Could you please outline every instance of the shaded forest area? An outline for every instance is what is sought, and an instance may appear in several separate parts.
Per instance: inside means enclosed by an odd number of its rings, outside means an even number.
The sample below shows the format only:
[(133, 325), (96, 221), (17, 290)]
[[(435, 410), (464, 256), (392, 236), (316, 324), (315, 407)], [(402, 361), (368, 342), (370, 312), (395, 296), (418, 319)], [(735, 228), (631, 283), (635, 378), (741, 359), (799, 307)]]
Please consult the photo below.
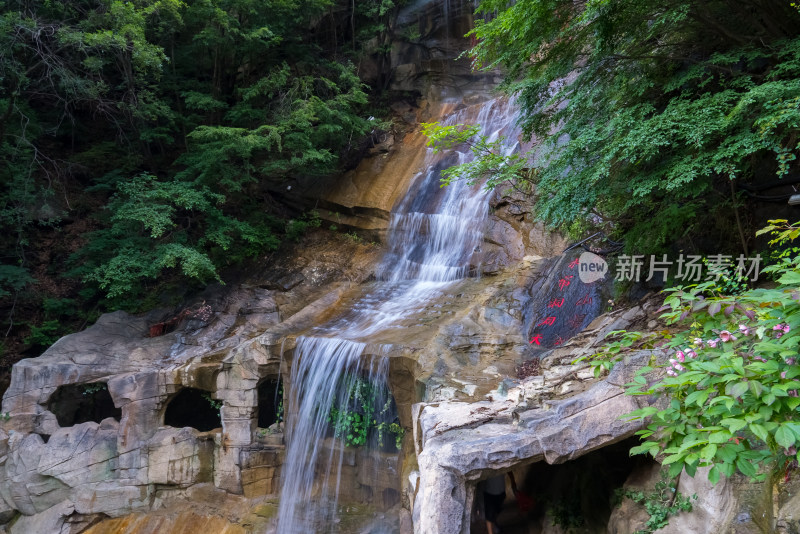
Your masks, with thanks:
[(6, 372), (19, 357), (36, 356), (60, 336), (91, 324), (100, 313), (114, 309), (137, 311), (178, 303), (185, 294), (220, 278), (223, 269), (260, 259), (315, 224), (313, 217), (288, 210), (272, 192), (289, 176), (325, 176), (356, 164), (365, 147), (365, 135), (381, 124), (371, 116), (386, 116), (385, 77), (364, 85), (357, 72), (363, 59), (384, 65), (397, 6), (390, 0), (338, 4), (324, 0), (77, 0), (69, 2), (12, 0), (0, 2), (0, 218), (3, 230), (0, 236), (0, 371)]
[[(0, 270), (1, 372), (21, 356), (35, 356), (61, 335), (84, 327), (105, 311), (122, 308), (133, 312), (176, 303), (188, 292), (224, 278), (223, 271), (258, 261), (318, 222), (312, 215), (292, 212), (275, 193), (288, 177), (332, 175), (356, 164), (366, 148), (368, 133), (381, 126), (390, 100), (390, 53), (400, 1), (370, 0), (337, 3), (324, 0), (78, 0), (71, 2), (8, 0), (0, 2), (0, 216)], [(476, 68), (502, 68), (506, 74), (502, 89), (517, 96), (525, 135), (538, 141), (533, 153), (505, 158), (488, 150), (474, 165), (448, 175), (534, 192), (536, 217), (578, 239), (600, 230), (631, 254), (749, 254), (765, 250), (753, 235), (771, 218), (798, 219), (788, 201), (800, 180), (800, 7), (789, 0), (583, 0), (483, 0), (476, 8), (472, 56)], [(365, 58), (379, 75), (366, 86), (358, 75)]]

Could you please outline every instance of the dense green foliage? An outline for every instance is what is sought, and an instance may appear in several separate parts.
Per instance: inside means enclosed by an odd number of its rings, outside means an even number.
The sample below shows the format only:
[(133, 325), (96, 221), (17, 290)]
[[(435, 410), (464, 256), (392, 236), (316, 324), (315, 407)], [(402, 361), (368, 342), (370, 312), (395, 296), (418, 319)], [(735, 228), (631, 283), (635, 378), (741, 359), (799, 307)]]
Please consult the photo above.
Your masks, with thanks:
[[(47, 277), (64, 274), (64, 258), (71, 254), (68, 276), (82, 287), (76, 308), (147, 307), (143, 297), (169, 279), (179, 283), (221, 281), (220, 268), (275, 249), (284, 238), (295, 239), (315, 221), (291, 214), (272, 193), (287, 178), (326, 175), (336, 171), (376, 123), (368, 119), (368, 88), (358, 79), (354, 62), (370, 54), (387, 54), (374, 44), (388, 42), (395, 2), (364, 2), (341, 9), (329, 0), (78, 0), (70, 3), (41, 0), (0, 0), (0, 222), (5, 230), (0, 240), (0, 298), (10, 299), (12, 316), (19, 296), (42, 276), (33, 276), (35, 239), (77, 220), (90, 221), (71, 233), (74, 244), (61, 239), (59, 272), (48, 272)], [(57, 317), (39, 313), (38, 324), (30, 326), (30, 341), (38, 347), (62, 333)], [(334, 8), (344, 16), (354, 9), (345, 22), (332, 16)], [(316, 27), (327, 15), (326, 32), (318, 32)]]
[[(626, 239), (629, 249), (642, 254), (660, 249), (688, 234), (719, 247), (748, 249), (746, 221), (739, 214), (739, 183), (785, 176), (796, 169), (800, 129), (800, 14), (785, 0), (713, 0), (708, 2), (600, 0), (577, 3), (567, 0), (483, 0), (478, 10), (487, 20), (479, 20), (474, 31), (479, 43), (472, 51), (477, 66), (507, 68), (505, 90), (516, 95), (523, 111), (521, 122), (526, 135), (535, 137), (540, 144), (530, 155), (532, 169), (525, 169), (516, 158), (504, 169), (495, 162), (485, 168), (498, 181), (533, 182), (537, 187), (536, 212), (545, 221), (578, 234), (591, 225)], [(464, 175), (475, 177), (476, 165), (462, 170)]]
[[(799, 460), (800, 426), (797, 415), (800, 404), (800, 362), (797, 348), (800, 337), (800, 256), (789, 254), (768, 269), (778, 278), (776, 287), (753, 289), (734, 296), (715, 293), (712, 282), (669, 290), (664, 317), (680, 329), (664, 346), (676, 350), (666, 366), (666, 376), (650, 383), (646, 376), (653, 368), (644, 368), (630, 386), (629, 393), (637, 395), (658, 393), (668, 397), (666, 408), (647, 407), (630, 414), (635, 419), (651, 418), (648, 427), (638, 433), (645, 441), (631, 452), (664, 455), (662, 463), (669, 466), (671, 477), (684, 470), (694, 477), (697, 467), (710, 466), (708, 477), (714, 482), (737, 471), (749, 476), (763, 478), (771, 468), (781, 468)], [(775, 244), (798, 237), (800, 226), (778, 222), (767, 229), (778, 233)]]

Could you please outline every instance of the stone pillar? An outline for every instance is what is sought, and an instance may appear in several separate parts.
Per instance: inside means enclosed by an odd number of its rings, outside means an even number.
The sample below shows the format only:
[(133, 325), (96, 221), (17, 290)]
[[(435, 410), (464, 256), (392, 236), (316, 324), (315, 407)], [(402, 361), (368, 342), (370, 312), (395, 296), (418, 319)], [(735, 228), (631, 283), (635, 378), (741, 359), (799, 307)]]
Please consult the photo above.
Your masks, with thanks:
[(221, 411), (223, 430), (217, 453), (214, 478), (214, 485), (231, 493), (243, 494), (242, 473), (242, 450), (251, 447), (253, 433), (255, 429), (258, 400), (257, 388), (260, 377), (258, 370), (258, 358), (265, 356), (257, 343), (246, 342), (233, 350), (223, 363), (223, 369), (217, 376), (217, 398), (224, 402)]
[(469, 534), (470, 522), (470, 513), (472, 502), (472, 488), (468, 491), (465, 479), (454, 471), (446, 469), (439, 465), (435, 456), (427, 451), (423, 451), (418, 458), (420, 469), (420, 488), (414, 503), (413, 521), (415, 534)]

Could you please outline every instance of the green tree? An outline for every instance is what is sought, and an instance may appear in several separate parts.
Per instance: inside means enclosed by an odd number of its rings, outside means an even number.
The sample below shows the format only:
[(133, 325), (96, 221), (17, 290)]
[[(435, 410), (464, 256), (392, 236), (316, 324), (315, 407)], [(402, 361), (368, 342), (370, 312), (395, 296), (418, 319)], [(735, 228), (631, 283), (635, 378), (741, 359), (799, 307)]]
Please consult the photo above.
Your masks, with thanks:
[(164, 11), (181, 3), (171, 0), (124, 2), (119, 0), (60, 2), (20, 1), (0, 1), (0, 162), (0, 223), (6, 231), (0, 237), (2, 272), (0, 276), (0, 296), (21, 291), (34, 280), (29, 273), (30, 261), (28, 254), (32, 227), (57, 227), (68, 208), (59, 197), (66, 197), (67, 183), (83, 171), (81, 157), (71, 158), (74, 153), (93, 148), (93, 143), (84, 141), (85, 125), (90, 122), (95, 128), (94, 135), (100, 138), (114, 138), (127, 145), (129, 152), (143, 152), (139, 136), (142, 124), (152, 117), (155, 88), (165, 57), (160, 47), (147, 40), (144, 29)]
[[(263, 220), (260, 224), (239, 219), (225, 214), (222, 208), (226, 197), (196, 183), (175, 180), (161, 181), (151, 175), (143, 174), (120, 183), (107, 208), (110, 221), (108, 228), (97, 231), (80, 254), (87, 260), (75, 273), (96, 284), (111, 298), (122, 296), (142, 289), (142, 283), (155, 281), (165, 270), (175, 269), (187, 278), (205, 282), (215, 279), (220, 280), (217, 270), (220, 264), (224, 265), (226, 257), (234, 256), (239, 258), (275, 248), (279, 242)], [(241, 248), (237, 253), (230, 249), (235, 245)]]
[[(80, 0), (71, 3), (43, 0), (0, 0), (0, 220), (8, 230), (0, 239), (0, 298), (25, 291), (31, 283), (29, 251), (35, 237), (91, 214), (85, 246), (72, 256), (69, 274), (86, 283), (82, 299), (107, 298), (103, 306), (140, 308), (147, 289), (157, 288), (164, 280), (206, 282), (220, 279), (220, 268), (277, 247), (288, 226), (281, 218), (291, 214), (270, 192), (289, 177), (322, 175), (338, 171), (340, 160), (373, 125), (366, 119), (367, 94), (349, 61), (324, 52), (316, 41), (315, 25), (335, 6), (327, 0)], [(30, 306), (47, 296), (32, 290), (26, 293)], [(390, 16), (380, 8), (373, 16)]]
[(98, 285), (110, 298), (135, 293), (144, 282), (150, 284), (164, 273), (171, 272), (203, 282), (219, 278), (219, 267), (277, 247), (276, 221), (258, 204), (269, 200), (269, 188), (294, 174), (319, 175), (335, 172), (341, 153), (368, 130), (369, 123), (359, 112), (368, 99), (351, 65), (321, 58), (316, 44), (303, 39), (303, 31), (328, 3), (317, 1), (268, 2), (249, 0), (202, 0), (188, 3), (179, 13), (180, 27), (155, 31), (168, 55), (170, 66), (165, 72), (160, 97), (181, 111), (172, 122), (153, 123), (163, 142), (182, 137), (171, 172), (158, 175), (148, 173), (118, 180), (116, 192), (107, 205), (108, 227), (92, 235), (90, 243), (78, 257), (84, 264), (73, 272)]
[(652, 251), (701, 228), (718, 243), (730, 238), (729, 226), (739, 223), (739, 246), (746, 249), (745, 229), (737, 211), (740, 202), (737, 184), (768, 172), (781, 178), (796, 168), (800, 127), (800, 14), (785, 1), (769, 0), (691, 2), (687, 0), (654, 1), (592, 0), (581, 4), (566, 0), (484, 0), (477, 9), (487, 20), (479, 20), (474, 31), (479, 43), (472, 51), (476, 66), (507, 68), (505, 90), (516, 95), (522, 109), (521, 123), (526, 134), (539, 140), (541, 145), (530, 157), (537, 171), (531, 175), (537, 187), (537, 215), (554, 225), (580, 230), (594, 224), (614, 235), (625, 234), (628, 246), (640, 252)]

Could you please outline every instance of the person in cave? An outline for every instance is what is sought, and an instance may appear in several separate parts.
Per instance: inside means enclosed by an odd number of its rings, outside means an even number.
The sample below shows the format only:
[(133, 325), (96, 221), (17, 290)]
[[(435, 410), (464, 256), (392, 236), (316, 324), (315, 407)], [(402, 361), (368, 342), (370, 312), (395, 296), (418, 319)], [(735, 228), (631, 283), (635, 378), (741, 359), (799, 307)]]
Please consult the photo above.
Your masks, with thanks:
[[(500, 530), (497, 523), (497, 519), (501, 510), (506, 497), (505, 488), (505, 475), (498, 475), (484, 481), (483, 491), (484, 493), (484, 509), (486, 525), (489, 534), (499, 534)], [(513, 473), (509, 471), (507, 474), (510, 480), (512, 490), (516, 495), (518, 491)]]

